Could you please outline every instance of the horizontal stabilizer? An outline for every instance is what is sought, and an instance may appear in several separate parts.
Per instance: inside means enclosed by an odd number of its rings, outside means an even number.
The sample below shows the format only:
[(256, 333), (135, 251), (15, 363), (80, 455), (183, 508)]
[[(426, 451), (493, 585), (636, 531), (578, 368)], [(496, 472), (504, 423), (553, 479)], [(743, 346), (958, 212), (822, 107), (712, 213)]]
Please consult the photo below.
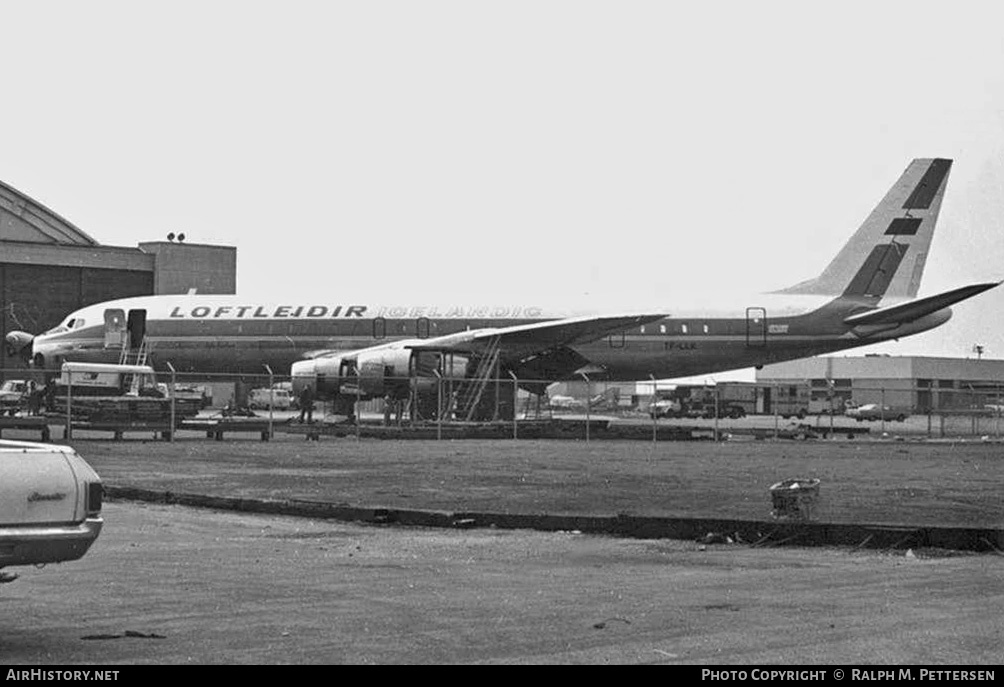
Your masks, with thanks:
[(917, 299), (904, 303), (868, 311), (850, 316), (844, 319), (845, 323), (854, 326), (862, 325), (901, 324), (908, 323), (998, 286), (1002, 282), (992, 282), (970, 285), (935, 295)]

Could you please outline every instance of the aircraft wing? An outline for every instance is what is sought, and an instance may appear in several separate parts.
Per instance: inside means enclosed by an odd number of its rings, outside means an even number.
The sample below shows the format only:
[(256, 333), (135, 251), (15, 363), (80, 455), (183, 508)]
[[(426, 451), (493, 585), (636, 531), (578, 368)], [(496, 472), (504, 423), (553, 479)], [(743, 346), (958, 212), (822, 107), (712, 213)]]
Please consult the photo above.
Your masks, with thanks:
[(999, 285), (1001, 281), (969, 285), (931, 296), (912, 300), (908, 302), (876, 309), (852, 315), (844, 319), (845, 323), (853, 326), (862, 325), (875, 325), (888, 324), (895, 325), (907, 323), (962, 301)]
[(497, 336), (504, 358), (509, 358), (542, 352), (560, 347), (587, 343), (626, 329), (636, 327), (665, 318), (668, 313), (587, 316), (559, 319), (501, 328), (489, 328), (455, 333), (408, 345), (409, 349), (448, 352), (479, 352), (490, 346)]

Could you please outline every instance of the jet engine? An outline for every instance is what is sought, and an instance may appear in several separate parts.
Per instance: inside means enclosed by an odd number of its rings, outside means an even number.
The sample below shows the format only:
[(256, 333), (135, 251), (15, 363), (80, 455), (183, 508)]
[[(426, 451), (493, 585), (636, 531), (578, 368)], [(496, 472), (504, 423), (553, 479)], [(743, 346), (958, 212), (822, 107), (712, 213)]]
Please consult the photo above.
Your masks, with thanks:
[(390, 396), (405, 399), (413, 389), (420, 394), (436, 392), (436, 373), (446, 380), (462, 380), (466, 375), (470, 358), (464, 356), (425, 351), (414, 351), (405, 347), (409, 342), (399, 342), (392, 346), (324, 356), (294, 363), (292, 369), (294, 395), (305, 386), (314, 385), (317, 398), (331, 398), (340, 394), (357, 395), (363, 398)]
[(394, 397), (406, 397), (409, 389), (409, 376), (412, 351), (405, 349), (383, 349), (359, 353), (355, 358), (355, 362), (359, 392), (363, 397), (377, 397), (389, 394)]
[(12, 357), (19, 354), (26, 362), (31, 358), (32, 344), (35, 336), (23, 331), (15, 330), (7, 334), (5, 338), (5, 344), (6, 354)]

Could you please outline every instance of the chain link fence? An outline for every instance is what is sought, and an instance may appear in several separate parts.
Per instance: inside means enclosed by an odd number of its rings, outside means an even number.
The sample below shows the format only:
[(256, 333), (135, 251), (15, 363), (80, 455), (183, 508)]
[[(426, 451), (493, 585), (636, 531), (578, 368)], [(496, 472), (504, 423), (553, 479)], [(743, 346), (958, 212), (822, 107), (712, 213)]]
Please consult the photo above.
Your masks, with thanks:
[(444, 425), (470, 423), (510, 423), (516, 436), (521, 423), (557, 420), (587, 420), (601, 419), (617, 425), (651, 428), (651, 438), (658, 442), (668, 428), (686, 428), (715, 437), (796, 438), (859, 436), (1000, 440), (1004, 434), (1004, 384), (897, 383), (873, 386), (855, 382), (852, 387), (822, 388), (809, 382), (747, 383), (741, 399), (730, 384), (689, 388), (687, 396), (673, 395), (679, 387), (662, 382), (615, 383), (582, 375), (576, 382), (555, 384), (547, 380), (520, 379), (511, 373), (499, 378), (389, 377), (349, 376), (338, 382), (338, 403), (324, 397), (308, 400), (314, 410), (312, 419), (301, 405), (301, 383), (284, 374), (193, 374), (160, 370), (151, 376), (137, 371), (112, 372), (80, 366), (57, 375), (22, 369), (0, 369), (4, 379), (0, 392), (0, 411), (5, 419), (41, 417), (60, 424), (162, 422), (174, 427), (186, 419), (271, 417), (277, 422), (295, 422), (303, 418), (321, 422), (357, 422), (389, 426)]

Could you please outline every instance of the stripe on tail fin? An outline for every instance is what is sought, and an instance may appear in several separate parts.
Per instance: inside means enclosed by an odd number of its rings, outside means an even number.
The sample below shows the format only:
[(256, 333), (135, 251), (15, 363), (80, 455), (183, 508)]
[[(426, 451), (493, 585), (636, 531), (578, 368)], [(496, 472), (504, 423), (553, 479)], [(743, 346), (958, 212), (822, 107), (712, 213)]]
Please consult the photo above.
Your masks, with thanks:
[(818, 277), (775, 292), (782, 294), (842, 295), (863, 298), (914, 298), (918, 291), (952, 163), (949, 159), (915, 159), (833, 260)]

